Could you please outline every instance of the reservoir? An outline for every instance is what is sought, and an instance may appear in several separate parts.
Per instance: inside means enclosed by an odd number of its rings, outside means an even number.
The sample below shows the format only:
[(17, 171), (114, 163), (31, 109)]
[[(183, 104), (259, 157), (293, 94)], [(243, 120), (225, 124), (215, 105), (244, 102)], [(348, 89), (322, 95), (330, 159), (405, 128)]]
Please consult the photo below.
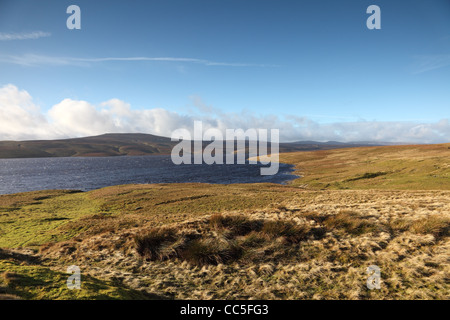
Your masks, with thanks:
[(193, 164), (189, 165), (185, 164), (177, 165), (173, 164), (169, 155), (156, 155), (154, 156), (129, 156), (107, 157), (67, 157), (12, 159), (0, 159), (0, 194), (5, 194), (48, 189), (72, 189), (86, 191), (114, 185), (129, 184), (170, 183), (190, 183), (195, 182), (219, 184), (246, 183), (285, 183), (298, 177), (291, 174), (293, 170), (293, 165), (280, 163), (278, 174), (266, 176), (260, 175), (261, 164)]

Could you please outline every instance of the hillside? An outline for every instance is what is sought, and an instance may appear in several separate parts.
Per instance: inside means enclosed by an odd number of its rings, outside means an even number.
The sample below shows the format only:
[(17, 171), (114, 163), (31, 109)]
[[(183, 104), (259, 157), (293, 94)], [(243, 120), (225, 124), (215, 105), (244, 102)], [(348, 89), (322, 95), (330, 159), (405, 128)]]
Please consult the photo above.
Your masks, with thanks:
[[(0, 158), (24, 158), (47, 157), (79, 157), (98, 156), (147, 155), (170, 154), (173, 147), (178, 142), (172, 142), (170, 138), (146, 134), (135, 134), (125, 133), (123, 134), (106, 134), (90, 137), (55, 140), (8, 141), (0, 141)], [(333, 142), (325, 143), (310, 141), (306, 142), (280, 143), (280, 152), (306, 151), (313, 150), (324, 150), (349, 147), (362, 146), (366, 144)], [(204, 146), (209, 143), (204, 142)]]
[(90, 137), (56, 140), (9, 141), (0, 141), (0, 158), (19, 158), (42, 157), (61, 157), (84, 156), (104, 156), (137, 155), (169, 154), (174, 144), (170, 138), (161, 137), (147, 134), (105, 134), (103, 135)]
[(295, 173), (303, 178), (294, 180), (293, 185), (309, 189), (385, 189), (428, 190), (450, 190), (450, 143), (445, 144), (386, 146), (351, 148), (295, 153), (284, 153), (280, 155), (280, 161), (296, 165)]

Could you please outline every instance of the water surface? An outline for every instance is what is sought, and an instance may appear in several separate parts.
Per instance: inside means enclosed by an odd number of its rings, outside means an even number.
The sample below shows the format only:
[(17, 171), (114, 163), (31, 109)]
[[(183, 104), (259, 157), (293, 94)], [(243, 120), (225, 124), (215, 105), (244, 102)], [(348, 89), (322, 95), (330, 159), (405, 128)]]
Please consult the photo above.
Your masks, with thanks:
[(158, 155), (156, 156), (131, 156), (109, 157), (72, 157), (50, 158), (6, 159), (0, 159), (0, 194), (6, 194), (47, 189), (73, 189), (86, 191), (114, 185), (139, 183), (172, 183), (197, 182), (223, 184), (240, 183), (257, 183), (262, 182), (283, 183), (298, 177), (291, 174), (294, 166), (286, 164), (280, 164), (278, 174), (271, 176), (260, 176), (261, 165), (246, 164), (212, 165), (174, 165), (169, 155)]

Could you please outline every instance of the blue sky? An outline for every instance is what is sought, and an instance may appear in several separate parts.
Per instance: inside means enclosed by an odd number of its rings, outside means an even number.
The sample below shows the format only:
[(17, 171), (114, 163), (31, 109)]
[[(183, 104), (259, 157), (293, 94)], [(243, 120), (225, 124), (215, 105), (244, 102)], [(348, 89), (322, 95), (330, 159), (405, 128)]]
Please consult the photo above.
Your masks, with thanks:
[[(279, 126), (287, 131), (280, 135), (287, 140), (315, 139), (320, 140), (379, 140), (425, 142), (450, 141), (449, 117), (450, 99), (450, 0), (419, 1), (346, 0), (342, 1), (244, 0), (170, 1), (52, 1), (0, 0), (0, 86), (3, 96), (0, 101), (4, 117), (11, 124), (13, 115), (6, 112), (32, 104), (34, 109), (31, 121), (34, 131), (14, 134), (0, 129), (0, 138), (33, 138), (101, 133), (100, 130), (141, 131), (166, 135), (177, 126), (188, 126), (188, 120), (205, 120), (213, 126)], [(76, 3), (81, 9), (81, 30), (68, 30), (66, 26), (66, 7)], [(368, 30), (366, 8), (373, 3), (381, 8), (381, 30)], [(69, 112), (68, 105), (79, 112), (86, 111), (90, 126), (102, 121), (112, 121), (109, 125), (90, 130), (73, 122), (83, 120)], [(149, 122), (138, 127), (131, 125), (133, 117), (150, 118)], [(122, 106), (112, 111), (111, 98)], [(164, 123), (166, 117), (176, 117), (178, 121)], [(20, 105), (14, 95), (21, 96)]]

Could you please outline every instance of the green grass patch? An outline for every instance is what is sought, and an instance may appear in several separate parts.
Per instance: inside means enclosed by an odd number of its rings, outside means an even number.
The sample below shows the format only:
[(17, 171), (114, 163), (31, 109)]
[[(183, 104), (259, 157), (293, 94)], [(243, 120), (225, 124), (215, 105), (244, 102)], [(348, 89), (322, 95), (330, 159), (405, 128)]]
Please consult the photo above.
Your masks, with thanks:
[(26, 265), (20, 264), (14, 261), (4, 260), (0, 260), (0, 273), (3, 275), (0, 277), (1, 295), (10, 295), (19, 297), (23, 299), (67, 300), (90, 300), (133, 299), (150, 299), (155, 297), (142, 292), (125, 288), (122, 286), (119, 287), (110, 282), (87, 276), (83, 276), (83, 270), (81, 270), (81, 289), (76, 289), (70, 290), (67, 286), (67, 280), (70, 274), (54, 271), (46, 267), (37, 265)]
[[(69, 239), (77, 234), (77, 230), (66, 230), (62, 231), (60, 228), (69, 222), (79, 219), (84, 216), (91, 215), (97, 212), (97, 201), (88, 200), (86, 193), (78, 193), (59, 191), (52, 192), (48, 191), (44, 197), (41, 192), (33, 192), (14, 195), (6, 195), (0, 196), (0, 204), (4, 204), (0, 211), (0, 247), (38, 247), (42, 244), (48, 242), (55, 242)], [(37, 197), (40, 201), (36, 202)]]
[(367, 172), (362, 175), (354, 178), (349, 179), (345, 180), (348, 182), (360, 180), (365, 179), (372, 179), (381, 176), (386, 175), (389, 173), (387, 172)]

